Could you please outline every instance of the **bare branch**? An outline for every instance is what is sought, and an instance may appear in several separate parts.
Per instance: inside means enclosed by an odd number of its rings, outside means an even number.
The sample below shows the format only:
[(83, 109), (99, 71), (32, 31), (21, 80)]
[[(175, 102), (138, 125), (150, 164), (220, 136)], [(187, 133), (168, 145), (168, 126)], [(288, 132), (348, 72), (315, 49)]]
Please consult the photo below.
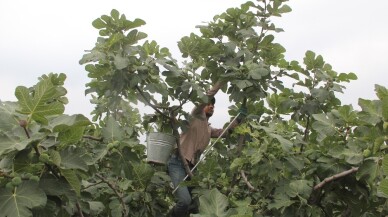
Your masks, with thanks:
[(340, 178), (356, 172), (357, 172), (359, 168), (357, 167), (353, 167), (352, 169), (345, 171), (342, 172), (338, 174), (334, 175), (330, 177), (325, 178), (323, 181), (316, 185), (315, 185), (313, 189), (316, 190), (320, 189), (321, 188), (326, 184)]
[(84, 216), (81, 209), (79, 202), (77, 200), (76, 205), (77, 209), (80, 217), (84, 217)]
[(255, 187), (253, 187), (253, 186), (248, 180), (244, 170), (241, 170), (240, 173), (243, 179), (243, 180), (251, 191), (256, 191)]

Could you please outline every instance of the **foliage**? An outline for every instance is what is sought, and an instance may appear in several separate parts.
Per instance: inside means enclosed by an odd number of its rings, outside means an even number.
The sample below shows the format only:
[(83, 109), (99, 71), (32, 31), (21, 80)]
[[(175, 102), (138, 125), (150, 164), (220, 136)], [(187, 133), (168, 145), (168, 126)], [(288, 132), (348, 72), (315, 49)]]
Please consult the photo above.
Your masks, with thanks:
[[(229, 108), (229, 115), (234, 116), (245, 101), (249, 115), (230, 137), (217, 142), (188, 184), (194, 186), (200, 202), (199, 213), (193, 216), (378, 216), (388, 215), (388, 158), (386, 154), (388, 136), (388, 90), (382, 86), (375, 84), (376, 100), (359, 99), (360, 110), (354, 109), (352, 105), (342, 105), (336, 94), (345, 90), (343, 83), (358, 79), (354, 73), (338, 73), (319, 55), (307, 50), (302, 63), (284, 60), (285, 48), (276, 42), (274, 34), (283, 31), (273, 24), (270, 18), (292, 11), (283, 0), (267, 0), (254, 2), (248, 2), (214, 17), (207, 25), (199, 26), (200, 36), (193, 33), (177, 42), (183, 59), (179, 65), (166, 48), (160, 48), (156, 41), (146, 41), (147, 35), (137, 29), (146, 23), (138, 18), (131, 22), (116, 10), (93, 21), (92, 25), (99, 30), (100, 35), (94, 48), (85, 54), (80, 61), (91, 80), (86, 85), (86, 94), (90, 94), (95, 105), (92, 121), (83, 115), (63, 115), (66, 102), (65, 74), (50, 74), (40, 77), (38, 83), (30, 88), (20, 86), (15, 89), (16, 102), (0, 102), (0, 217), (35, 216), (164, 216), (174, 203), (170, 181), (164, 166), (147, 163), (145, 146), (139, 140), (144, 132), (154, 130), (149, 123), (156, 123), (158, 130), (167, 129), (173, 116), (182, 131), (190, 118), (181, 108), (186, 102), (197, 104), (208, 100), (204, 93), (209, 86), (221, 81), (225, 84), (221, 89), (234, 105)], [(155, 114), (143, 114), (138, 107), (141, 103), (154, 108)]]

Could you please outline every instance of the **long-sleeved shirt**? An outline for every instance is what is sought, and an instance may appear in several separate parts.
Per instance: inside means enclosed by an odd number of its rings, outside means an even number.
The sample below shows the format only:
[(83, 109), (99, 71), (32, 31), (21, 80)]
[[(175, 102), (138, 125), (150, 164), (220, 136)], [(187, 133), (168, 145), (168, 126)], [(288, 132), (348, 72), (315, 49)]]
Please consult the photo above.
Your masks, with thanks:
[[(193, 109), (191, 114), (192, 118), (188, 130), (181, 134), (180, 141), (181, 152), (186, 159), (187, 160), (194, 165), (208, 145), (210, 141), (210, 138), (218, 138), (222, 133), (225, 129), (220, 129), (212, 128), (209, 123), (203, 108), (207, 105), (205, 104), (201, 104)], [(221, 87), (222, 83), (217, 83), (212, 89), (207, 92), (208, 97), (213, 97), (218, 91)], [(231, 128), (235, 127), (238, 122), (231, 124)], [(229, 134), (226, 131), (224, 135)]]

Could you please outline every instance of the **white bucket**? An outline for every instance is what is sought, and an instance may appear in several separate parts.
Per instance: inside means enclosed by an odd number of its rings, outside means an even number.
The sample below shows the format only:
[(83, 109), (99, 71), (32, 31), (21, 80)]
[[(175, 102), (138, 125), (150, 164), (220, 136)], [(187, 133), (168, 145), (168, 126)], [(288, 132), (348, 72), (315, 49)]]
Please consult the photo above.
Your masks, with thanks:
[(150, 132), (147, 136), (147, 162), (157, 163), (158, 164), (166, 164), (171, 152), (174, 147), (176, 143), (176, 138), (172, 135), (164, 133), (154, 132)]

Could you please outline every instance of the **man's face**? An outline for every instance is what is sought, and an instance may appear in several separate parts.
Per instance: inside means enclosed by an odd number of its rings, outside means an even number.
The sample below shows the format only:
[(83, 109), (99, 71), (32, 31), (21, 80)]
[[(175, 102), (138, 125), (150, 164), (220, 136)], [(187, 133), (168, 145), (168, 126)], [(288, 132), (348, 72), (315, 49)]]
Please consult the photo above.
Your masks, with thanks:
[(204, 111), (206, 115), (208, 118), (212, 116), (214, 112), (214, 104), (209, 104), (204, 107)]

